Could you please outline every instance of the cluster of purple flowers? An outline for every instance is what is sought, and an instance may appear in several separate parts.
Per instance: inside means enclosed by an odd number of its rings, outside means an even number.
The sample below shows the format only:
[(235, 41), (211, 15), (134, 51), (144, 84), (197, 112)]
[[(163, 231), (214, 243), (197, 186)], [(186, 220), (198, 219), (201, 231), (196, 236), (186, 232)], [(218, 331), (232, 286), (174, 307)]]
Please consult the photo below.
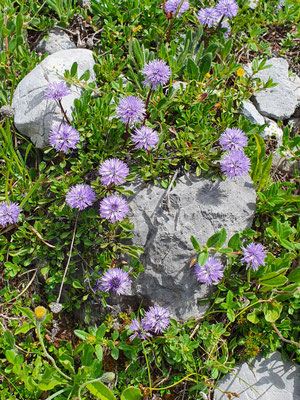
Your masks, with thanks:
[(49, 83), (47, 88), (45, 91), (44, 96), (46, 99), (53, 100), (61, 101), (63, 97), (64, 97), (70, 94), (71, 92), (70, 90), (64, 81), (59, 81), (61, 82), (53, 82)]
[(149, 86), (150, 90), (146, 104), (139, 98), (131, 95), (120, 99), (118, 106), (116, 108), (116, 113), (120, 120), (126, 125), (127, 130), (130, 125), (131, 129), (135, 125), (143, 122), (143, 125), (139, 128), (135, 128), (134, 134), (132, 136), (132, 140), (136, 145), (137, 149), (143, 148), (148, 151), (156, 146), (159, 141), (159, 137), (157, 133), (154, 129), (145, 126), (146, 116), (149, 98), (152, 90), (157, 90), (159, 86), (164, 85), (168, 82), (172, 73), (170, 67), (162, 60), (156, 59), (145, 64), (141, 72), (146, 77), (143, 83), (145, 87)]
[(164, 11), (167, 13), (173, 15), (171, 16), (177, 15), (178, 18), (180, 16), (189, 9), (189, 1), (187, 0), (167, 0), (164, 5)]
[(194, 271), (196, 276), (196, 278), (200, 283), (204, 283), (210, 286), (214, 283), (217, 283), (222, 279), (224, 271), (224, 267), (220, 261), (216, 258), (212, 256), (209, 256), (205, 264), (201, 267), (197, 262), (194, 267)]
[(234, 0), (219, 0), (215, 7), (209, 7), (200, 9), (197, 15), (200, 25), (206, 25), (210, 28), (217, 25), (222, 19), (221, 28), (227, 28), (226, 36), (229, 34), (230, 28), (227, 21), (227, 18), (231, 19), (237, 15), (238, 11), (238, 3)]
[(246, 248), (242, 248), (244, 256), (241, 261), (247, 264), (246, 268), (252, 267), (255, 272), (257, 270), (259, 266), (264, 265), (265, 265), (265, 261), (266, 255), (265, 249), (263, 245), (259, 243), (258, 244), (250, 243)]
[(220, 160), (221, 171), (225, 173), (226, 177), (231, 179), (238, 178), (247, 174), (250, 170), (250, 162), (249, 158), (245, 155), (244, 150), (248, 143), (246, 135), (242, 130), (235, 128), (227, 128), (224, 133), (220, 137), (219, 142), (221, 146), (224, 151), (230, 151)]
[(73, 209), (74, 208), (81, 210), (82, 210), (92, 205), (96, 198), (96, 195), (94, 191), (89, 185), (85, 184), (78, 184), (74, 186), (68, 191), (68, 192), (66, 196), (66, 202), (69, 207)]
[(18, 222), (18, 221), (20, 217), (21, 209), (18, 203), (12, 202), (9, 204), (5, 201), (4, 201), (0, 203), (0, 226), (4, 227), (15, 223)]
[(114, 292), (118, 295), (123, 295), (127, 293), (130, 287), (130, 281), (128, 273), (119, 268), (111, 268), (105, 272), (98, 282), (97, 287), (101, 290), (105, 292)]
[(59, 124), (55, 126), (52, 130), (49, 135), (49, 141), (50, 145), (54, 147), (57, 151), (61, 151), (67, 153), (69, 149), (76, 149), (77, 145), (80, 140), (79, 134), (75, 128), (70, 125), (62, 123), (64, 124)]
[(145, 317), (140, 321), (136, 318), (132, 320), (132, 324), (127, 327), (134, 333), (130, 336), (131, 341), (132, 340), (137, 337), (138, 337), (144, 341), (147, 337), (151, 337), (153, 333), (157, 334), (165, 331), (170, 323), (170, 316), (169, 312), (166, 308), (159, 306), (153, 306), (145, 313)]

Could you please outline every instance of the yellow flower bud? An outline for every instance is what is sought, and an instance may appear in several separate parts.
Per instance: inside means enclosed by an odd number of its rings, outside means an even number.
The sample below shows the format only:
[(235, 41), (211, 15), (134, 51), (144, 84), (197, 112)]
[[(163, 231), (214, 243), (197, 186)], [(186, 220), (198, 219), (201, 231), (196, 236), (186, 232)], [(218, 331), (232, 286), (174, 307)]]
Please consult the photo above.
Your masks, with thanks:
[(240, 77), (244, 76), (245, 72), (242, 68), (239, 68), (237, 71), (237, 76)]
[(206, 78), (208, 78), (208, 80), (211, 76), (211, 74), (207, 73), (206, 72), (206, 76), (205, 74)]
[(36, 320), (39, 322), (43, 321), (45, 319), (46, 313), (47, 312), (46, 308), (42, 306), (39, 306), (35, 308), (34, 312)]

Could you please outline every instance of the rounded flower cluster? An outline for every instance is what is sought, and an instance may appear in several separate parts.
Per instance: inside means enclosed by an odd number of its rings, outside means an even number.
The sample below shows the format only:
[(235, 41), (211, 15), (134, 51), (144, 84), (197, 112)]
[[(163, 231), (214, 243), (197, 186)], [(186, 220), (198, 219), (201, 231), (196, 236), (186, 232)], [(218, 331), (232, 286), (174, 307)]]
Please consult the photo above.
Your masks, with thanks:
[(66, 196), (66, 202), (69, 207), (73, 209), (74, 208), (78, 208), (76, 209), (82, 210), (92, 205), (96, 198), (95, 192), (94, 191), (89, 185), (83, 184), (78, 184), (74, 186), (68, 191), (68, 192)]
[(47, 99), (61, 101), (63, 97), (69, 95), (71, 92), (65, 82), (61, 81), (59, 82), (53, 82), (49, 83), (47, 89), (45, 90), (44, 97)]
[(261, 135), (264, 138), (269, 138), (273, 136), (278, 140), (281, 140), (283, 136), (283, 132), (281, 128), (279, 127), (278, 127), (277, 123), (273, 122), (271, 122), (264, 130)]
[(67, 153), (69, 149), (76, 149), (77, 145), (80, 140), (79, 134), (75, 128), (70, 125), (66, 124), (57, 124), (52, 130), (49, 135), (49, 141), (50, 145), (54, 147), (57, 151), (61, 151)]
[(265, 265), (265, 261), (266, 255), (264, 246), (259, 243), (258, 244), (250, 243), (246, 248), (242, 248), (244, 255), (244, 256), (241, 261), (247, 264), (246, 268), (252, 267), (255, 272), (259, 266), (264, 265)]
[(123, 295), (127, 293), (130, 287), (130, 281), (128, 273), (119, 268), (112, 268), (105, 272), (104, 274), (100, 279), (100, 288), (102, 291), (109, 292), (114, 292), (118, 295)]
[(144, 102), (140, 99), (134, 96), (128, 96), (120, 99), (119, 104), (116, 109), (116, 114), (124, 124), (128, 124), (131, 126), (142, 121), (145, 115), (146, 109), (145, 111), (145, 106)]
[(113, 223), (117, 221), (121, 222), (127, 215), (129, 212), (129, 207), (127, 201), (122, 196), (116, 195), (111, 195), (106, 197), (101, 201), (100, 206), (100, 213), (101, 217), (106, 219)]
[(164, 5), (164, 11), (172, 15), (176, 15), (176, 13), (178, 18), (180, 16), (189, 9), (189, 1), (185, 0), (184, 1), (180, 0), (167, 0)]
[(21, 210), (21, 209), (18, 203), (12, 202), (9, 204), (5, 201), (0, 203), (0, 226), (4, 227), (15, 223), (19, 221)]
[(155, 148), (157, 144), (159, 141), (159, 137), (157, 133), (151, 128), (150, 127), (142, 126), (140, 129), (136, 128), (134, 133), (131, 137), (132, 142), (136, 144), (136, 149), (143, 148), (146, 150), (150, 150), (151, 148)]
[(238, 150), (243, 151), (244, 147), (246, 147), (248, 143), (247, 137), (245, 133), (241, 130), (236, 128), (227, 128), (224, 133), (220, 136), (219, 142), (223, 150), (223, 151), (234, 150)]
[(165, 85), (169, 80), (172, 73), (170, 67), (162, 60), (154, 60), (145, 64), (143, 70), (141, 71), (145, 76), (146, 78), (143, 85), (148, 86), (154, 90), (155, 90), (161, 85)]
[(212, 285), (213, 283), (217, 283), (222, 279), (224, 271), (224, 267), (220, 261), (216, 258), (212, 256), (210, 256), (204, 265), (200, 267), (198, 263), (195, 264), (194, 270), (196, 277), (196, 278), (200, 283), (204, 283), (208, 285)]
[(208, 7), (206, 8), (200, 9), (197, 15), (199, 22), (201, 25), (205, 25), (206, 24), (209, 28), (217, 24), (220, 18), (220, 16), (216, 9), (212, 7)]
[(129, 169), (127, 165), (122, 161), (118, 159), (112, 158), (110, 159), (106, 160), (100, 165), (99, 172), (100, 176), (101, 174), (101, 178), (100, 180), (103, 185), (108, 186), (112, 184), (119, 185), (124, 183), (126, 178), (127, 177), (129, 173)]
[(248, 157), (242, 151), (236, 150), (232, 150), (227, 154), (220, 160), (221, 170), (228, 178), (232, 179), (241, 177), (247, 175), (250, 170), (250, 161)]

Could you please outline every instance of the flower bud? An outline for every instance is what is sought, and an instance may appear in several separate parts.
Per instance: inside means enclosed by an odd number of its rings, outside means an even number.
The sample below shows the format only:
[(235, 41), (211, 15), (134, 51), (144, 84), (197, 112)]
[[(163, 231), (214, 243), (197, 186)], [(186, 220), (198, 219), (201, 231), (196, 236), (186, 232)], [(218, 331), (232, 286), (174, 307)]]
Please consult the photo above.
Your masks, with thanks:
[(36, 307), (34, 311), (35, 317), (38, 322), (42, 322), (45, 318), (47, 312), (46, 308), (42, 306), (37, 306), (39, 307)]

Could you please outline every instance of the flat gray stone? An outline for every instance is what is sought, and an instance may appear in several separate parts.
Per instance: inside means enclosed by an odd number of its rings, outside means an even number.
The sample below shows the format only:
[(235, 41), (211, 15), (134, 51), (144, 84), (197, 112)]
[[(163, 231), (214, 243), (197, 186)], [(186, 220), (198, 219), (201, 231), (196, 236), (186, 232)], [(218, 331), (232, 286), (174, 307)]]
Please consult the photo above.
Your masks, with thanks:
[(263, 116), (259, 113), (254, 105), (251, 101), (244, 101), (242, 105), (241, 114), (245, 116), (251, 123), (261, 125), (265, 124), (265, 120)]
[(208, 238), (224, 227), (227, 232), (227, 239), (236, 233), (250, 227), (255, 213), (256, 195), (250, 176), (236, 181), (229, 180), (212, 182), (208, 180), (190, 175), (189, 178), (185, 176), (177, 180), (176, 187), (172, 188), (169, 197), (170, 204), (168, 208), (165, 196), (166, 190), (156, 186), (139, 182), (132, 183), (129, 188), (135, 193), (129, 200), (131, 212), (130, 217), (135, 226), (133, 244), (143, 247), (145, 251), (141, 258), (145, 271), (139, 275), (138, 279), (132, 282), (132, 294), (144, 300), (143, 304), (157, 304), (168, 308), (172, 316), (179, 319), (186, 319), (190, 317), (200, 317), (207, 309), (208, 305), (198, 305), (198, 301), (208, 297), (212, 290), (207, 285), (198, 283), (194, 275), (193, 268), (190, 268), (190, 260), (196, 254), (190, 241), (190, 235), (194, 235), (201, 245), (205, 244)]
[(237, 377), (230, 374), (226, 375), (216, 386), (222, 391), (215, 389), (214, 396), (214, 400), (228, 400), (228, 396), (225, 392), (232, 392), (237, 394), (239, 400), (300, 400), (300, 367), (292, 362), (282, 362), (280, 352), (275, 352), (267, 359), (258, 356), (255, 360), (251, 362), (251, 368), (248, 363), (241, 363), (234, 371)]
[[(61, 122), (62, 118), (60, 109), (55, 100), (48, 100), (43, 97), (49, 83), (62, 80), (58, 75), (64, 75), (64, 70), (70, 70), (75, 61), (78, 65), (78, 76), (80, 77), (86, 70), (90, 70), (90, 78), (88, 83), (96, 80), (93, 68), (95, 64), (92, 51), (84, 49), (73, 49), (60, 51), (48, 56), (28, 74), (22, 80), (18, 85), (13, 96), (12, 106), (15, 110), (14, 123), (19, 132), (30, 138), (34, 145), (38, 148), (45, 148), (48, 144), (48, 135), (55, 125)], [(69, 119), (72, 118), (73, 103), (75, 99), (80, 97), (83, 89), (72, 85), (70, 95), (63, 97), (62, 104)]]
[[(263, 70), (254, 75), (255, 78), (259, 78), (265, 83), (270, 77), (274, 82), (278, 84), (276, 87), (269, 88), (255, 94), (251, 99), (259, 112), (264, 116), (277, 120), (287, 119), (291, 117), (299, 104), (299, 100), (300, 78), (296, 76), (289, 76), (288, 68), (289, 66), (287, 61), (282, 58), (273, 58), (267, 61), (266, 65), (270, 65), (271, 67)], [(245, 68), (247, 72), (252, 71), (252, 66), (250, 64)]]
[(36, 48), (37, 51), (43, 54), (46, 53), (52, 54), (59, 51), (64, 50), (72, 49), (76, 48), (76, 46), (70, 39), (66, 32), (58, 28), (53, 28), (49, 33), (48, 37), (44, 38), (41, 42), (39, 42)]

